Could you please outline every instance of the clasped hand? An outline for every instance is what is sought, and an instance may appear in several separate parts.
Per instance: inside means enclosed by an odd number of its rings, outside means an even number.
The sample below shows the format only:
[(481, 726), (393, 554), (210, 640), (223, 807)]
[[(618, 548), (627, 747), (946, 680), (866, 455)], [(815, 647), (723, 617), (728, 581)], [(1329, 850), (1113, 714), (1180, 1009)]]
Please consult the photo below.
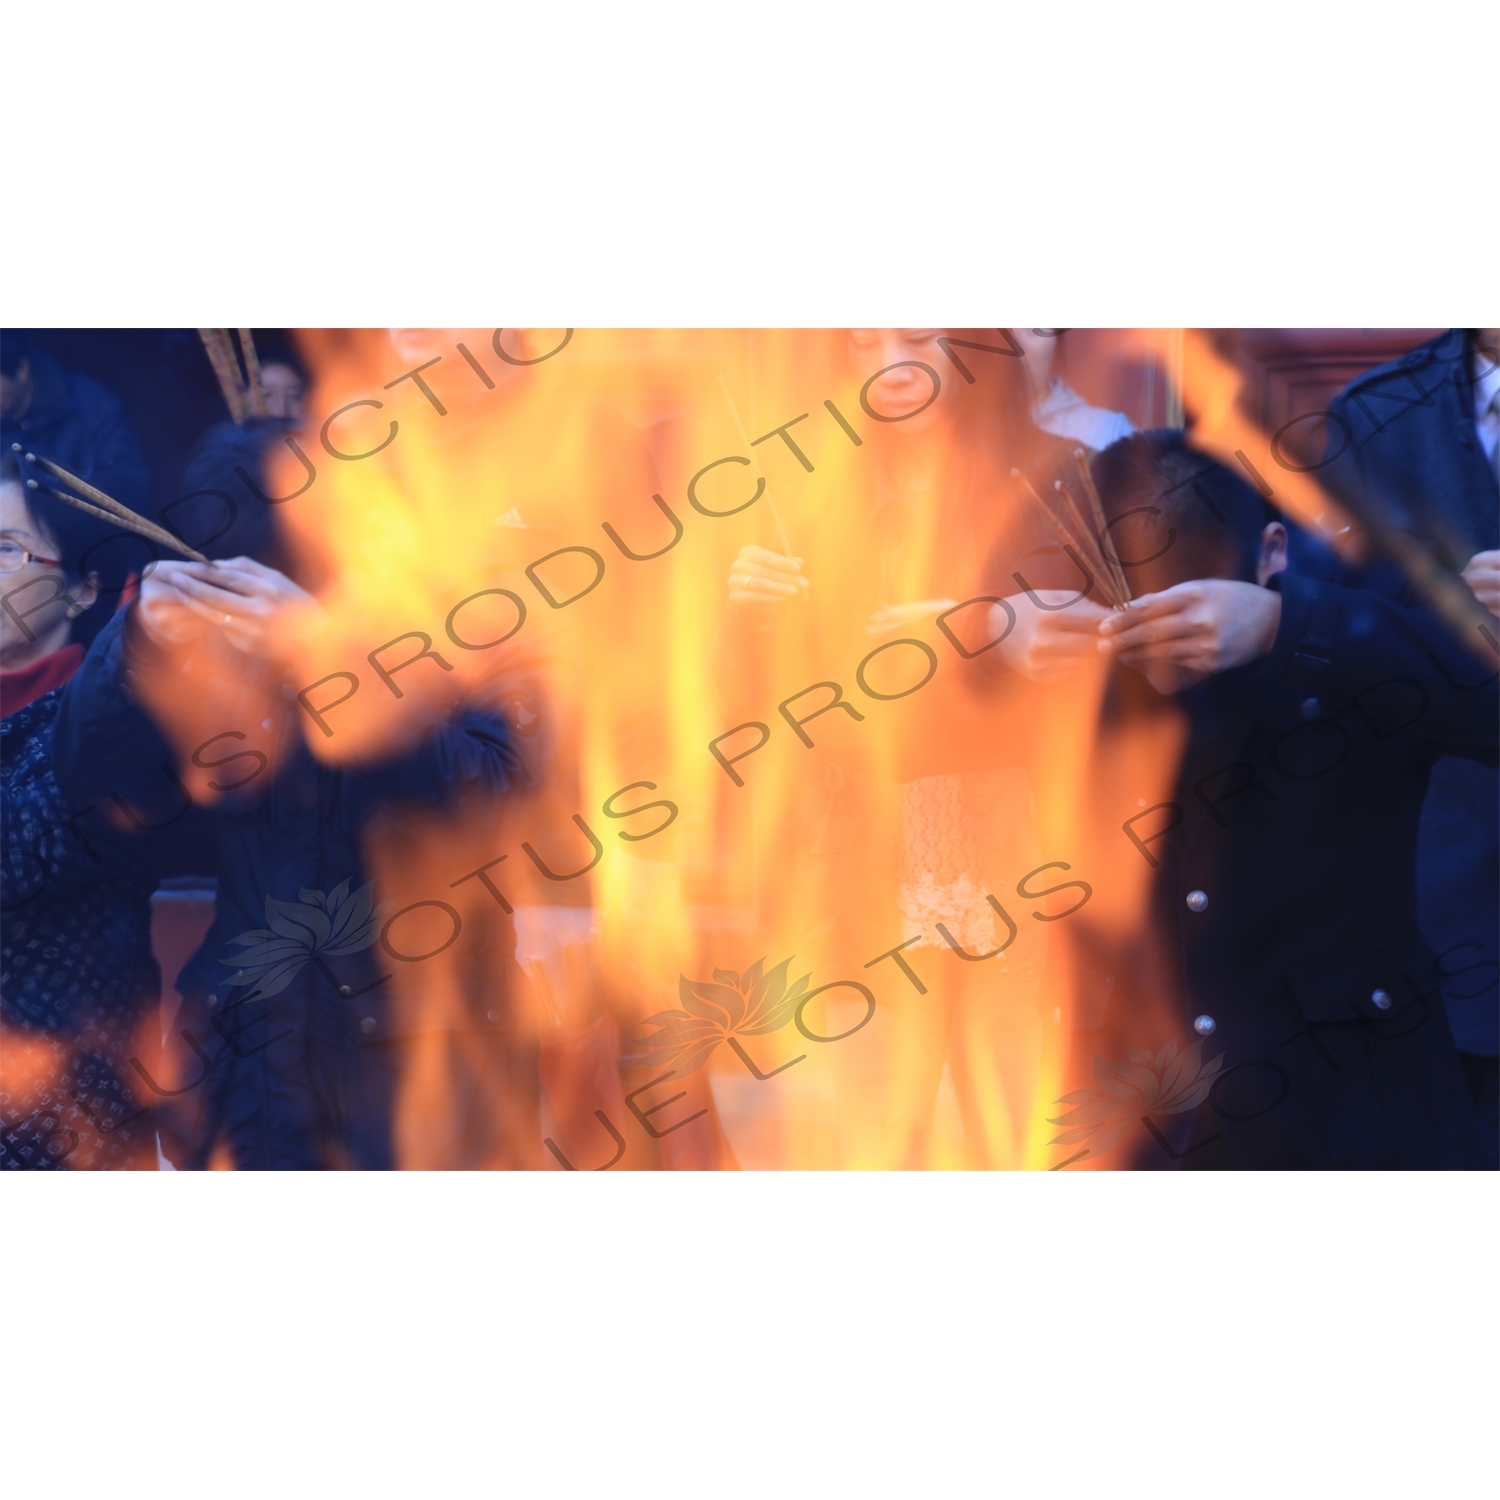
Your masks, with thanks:
[[(1281, 595), (1253, 583), (1201, 578), (1141, 597), (1122, 610), (1109, 610), (1087, 599), (1070, 599), (1065, 592), (1044, 590), (1007, 600), (1016, 620), (999, 649), (1008, 666), (1032, 681), (1045, 682), (1066, 677), (1103, 655), (1141, 672), (1163, 694), (1173, 694), (1211, 675), (1265, 657), (1273, 646), (1280, 623)], [(997, 635), (1008, 623), (997, 607), (992, 618)]]
[(278, 571), (244, 556), (207, 564), (171, 561), (158, 563), (142, 583), (139, 610), (140, 623), (148, 636), (159, 644), (181, 644), (198, 633), (197, 618), (216, 625), (230, 644), (242, 652), (261, 659), (273, 659), (287, 646), (285, 626), (290, 614), (319, 608), (312, 596)]
[[(991, 614), (995, 635), (1006, 633), (999, 652), (1010, 668), (1033, 681), (1046, 682), (1069, 676), (1104, 655), (1141, 672), (1163, 694), (1175, 693), (1206, 677), (1264, 657), (1271, 651), (1281, 622), (1281, 597), (1277, 592), (1252, 583), (1213, 578), (1189, 581), (1137, 599), (1124, 609), (1114, 611), (1063, 591), (1041, 590), (1007, 599), (1015, 621), (1008, 631), (1005, 611), (997, 606)], [(769, 628), (794, 599), (807, 597), (809, 585), (800, 560), (749, 545), (737, 557), (729, 579), (729, 601), (752, 625)], [(871, 617), (865, 629), (872, 637), (910, 628), (954, 605), (946, 599), (885, 606)]]
[(1268, 656), (1281, 624), (1281, 594), (1253, 583), (1213, 578), (1188, 581), (1133, 601), (1125, 609), (1108, 614), (1099, 625), (1098, 651), (1142, 672), (1159, 692), (1174, 693), (1211, 676)]
[(1464, 568), (1461, 575), (1479, 601), (1491, 614), (1500, 616), (1500, 551), (1490, 550), (1476, 554)]

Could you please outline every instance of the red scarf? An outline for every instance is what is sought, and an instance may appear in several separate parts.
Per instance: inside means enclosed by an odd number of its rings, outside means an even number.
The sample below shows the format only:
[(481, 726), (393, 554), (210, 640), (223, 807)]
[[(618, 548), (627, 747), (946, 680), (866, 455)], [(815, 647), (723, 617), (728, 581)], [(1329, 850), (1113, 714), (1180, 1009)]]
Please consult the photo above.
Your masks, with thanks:
[(0, 714), (9, 715), (20, 710), (54, 689), (66, 684), (81, 666), (85, 653), (82, 644), (74, 643), (16, 670), (0, 672)]

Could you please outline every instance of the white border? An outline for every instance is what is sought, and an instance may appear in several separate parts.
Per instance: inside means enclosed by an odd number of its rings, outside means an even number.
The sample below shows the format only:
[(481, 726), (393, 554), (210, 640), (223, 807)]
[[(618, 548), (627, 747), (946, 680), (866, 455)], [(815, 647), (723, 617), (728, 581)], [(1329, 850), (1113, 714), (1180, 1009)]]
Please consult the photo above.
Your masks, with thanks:
[(1454, 0), (1407, 6), (1270, 0), (1252, 7), (1165, 3), (1008, 6), (801, 3), (445, 8), (423, 13), (383, 0), (356, 7), (271, 0), (224, 12), (153, 0), (123, 8), (90, 0), (62, 11), (35, 6), (10, 21), (7, 116), (13, 124), (3, 321), (9, 326), (470, 324), (482, 317), (528, 326), (863, 325), (873, 321), (1058, 326), (1440, 326), (1494, 317), (1492, 93), (1481, 64), (1500, 44), (1493, 15)]
[(1443, 1496), (1479, 1492), (1493, 1433), (1496, 1183), (1476, 1176), (602, 1174), (40, 1177), (7, 1181), (7, 1471), (133, 1495), (445, 1495), (466, 1481), (505, 1495), (1141, 1494)]

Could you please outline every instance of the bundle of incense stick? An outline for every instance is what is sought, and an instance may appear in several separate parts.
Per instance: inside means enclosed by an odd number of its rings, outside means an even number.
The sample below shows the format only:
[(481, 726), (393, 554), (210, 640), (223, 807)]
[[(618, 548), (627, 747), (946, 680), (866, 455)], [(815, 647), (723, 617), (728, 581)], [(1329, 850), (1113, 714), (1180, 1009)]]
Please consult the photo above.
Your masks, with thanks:
[(238, 330), (238, 334), (252, 414), (263, 417), (268, 415), (261, 378), (261, 366), (250, 329), (244, 328)]
[[(237, 425), (242, 425), (249, 416), (266, 416), (267, 411), (260, 379), (260, 367), (250, 329), (238, 329), (240, 352), (238, 356), (228, 329), (199, 329), (199, 333), (232, 417)], [(242, 354), (245, 373), (241, 377), (240, 362)]]
[(1080, 506), (1072, 491), (1061, 479), (1055, 480), (1047, 498), (1040, 495), (1018, 468), (1011, 471), (1051, 524), (1094, 576), (1099, 592), (1113, 609), (1124, 609), (1132, 598), (1129, 584), (1117, 559), (1102, 545), (1106, 519), (1101, 499), (1092, 478), (1083, 448), (1076, 448), (1073, 453), (1087, 507)]
[[(74, 495), (54, 486), (46, 486), (49, 493), (66, 504), (198, 562), (209, 562), (208, 558), (185, 543), (172, 533), (136, 513), (84, 480), (46, 459), (28, 451), (24, 455), (26, 462), (35, 465), (78, 492)], [(27, 480), (28, 486), (41, 488), (37, 480)], [(22, 444), (12, 444), (14, 452), (22, 452)]]

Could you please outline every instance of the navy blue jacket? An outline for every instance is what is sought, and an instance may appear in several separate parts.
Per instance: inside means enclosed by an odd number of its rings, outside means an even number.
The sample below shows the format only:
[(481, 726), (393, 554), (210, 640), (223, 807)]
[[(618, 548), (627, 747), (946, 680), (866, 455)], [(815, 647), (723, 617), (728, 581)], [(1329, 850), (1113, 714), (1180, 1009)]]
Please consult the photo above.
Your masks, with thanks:
[(1157, 863), (1157, 928), (1181, 957), (1180, 1027), (1190, 1039), (1198, 1017), (1212, 1018), (1205, 1055), (1223, 1053), (1221, 1072), (1198, 1129), (1216, 1132), (1236, 1165), (1262, 1168), (1470, 1167), (1481, 1164), (1472, 1106), (1439, 995), (1441, 962), (1418, 925), (1415, 874), (1418, 825), (1431, 767), (1445, 753), (1493, 766), (1500, 762), (1500, 701), (1495, 682), (1439, 621), (1369, 592), (1282, 574), (1283, 619), (1269, 658), (1218, 676), (1180, 696), (1193, 730), (1173, 801), (1132, 822), (1145, 856)]
[[(1479, 441), (1474, 419), (1470, 342), (1462, 330), (1454, 330), (1354, 380), (1330, 407), (1328, 445), (1317, 477), (1359, 516), (1382, 516), (1433, 544), (1446, 564), (1458, 572), (1476, 552), (1500, 548), (1500, 488)], [(1445, 756), (1435, 767), (1423, 812), (1418, 850), (1420, 922), (1444, 969), (1443, 996), (1458, 1045), (1466, 1052), (1492, 1056), (1500, 1051), (1500, 773), (1472, 762)], [(1354, 587), (1373, 588), (1410, 607), (1422, 607), (1409, 582), (1393, 563), (1376, 558), (1363, 570), (1348, 569), (1325, 547), (1305, 535), (1294, 534), (1292, 570)]]
[[(463, 804), (475, 814), (510, 786), (518, 761), (505, 720), (460, 705), (413, 750), (390, 762), (339, 768), (320, 763), (306, 750), (294, 700), (277, 735), (288, 748), (276, 768), (207, 810), (220, 870), (216, 920), (177, 983), (184, 997), (178, 1032), (199, 1058), (199, 1082), (188, 1098), (177, 1133), (191, 1165), (203, 1165), (215, 1147), (226, 1143), (241, 1168), (390, 1167), (395, 1052), (389, 1045), (407, 1021), (391, 1014), (377, 940), (382, 915), (360, 849), (376, 820), (399, 821), (403, 809)], [(131, 612), (121, 612), (101, 633), (65, 692), (55, 749), (58, 781), (74, 799), (95, 799), (113, 791), (130, 801), (142, 823), (159, 826), (185, 813), (189, 800), (174, 777), (175, 756), (129, 689)], [(505, 1015), (494, 999), (475, 994), (474, 1027), (495, 1030)], [(490, 983), (504, 982), (486, 965)]]
[(32, 351), (29, 356), (34, 384), (31, 400), (22, 418), (5, 417), (0, 423), (6, 452), (15, 441), (84, 479), (132, 509), (142, 513), (147, 505), (149, 480), (146, 463), (119, 401), (104, 386), (88, 378), (65, 370), (47, 355)]

